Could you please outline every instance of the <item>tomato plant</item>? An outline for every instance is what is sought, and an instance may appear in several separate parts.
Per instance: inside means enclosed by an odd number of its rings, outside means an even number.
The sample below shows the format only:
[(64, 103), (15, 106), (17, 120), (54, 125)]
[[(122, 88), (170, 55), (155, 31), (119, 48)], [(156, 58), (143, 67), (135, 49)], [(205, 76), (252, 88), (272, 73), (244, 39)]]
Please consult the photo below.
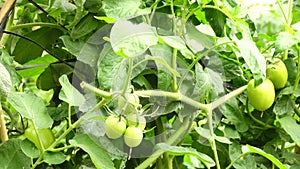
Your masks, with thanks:
[(203, 168), (227, 169), (232, 168), (299, 168), (300, 120), (300, 47), (300, 15), (299, 2), (291, 0), (264, 1), (218, 0), (81, 0), (26, 1), (4, 0), (0, 12), (0, 33), (1, 37), (0, 62), (0, 133), (1, 137), (0, 152), (0, 163), (2, 168), (32, 168), (84, 168), (127, 169), (164, 168), (168, 169)]

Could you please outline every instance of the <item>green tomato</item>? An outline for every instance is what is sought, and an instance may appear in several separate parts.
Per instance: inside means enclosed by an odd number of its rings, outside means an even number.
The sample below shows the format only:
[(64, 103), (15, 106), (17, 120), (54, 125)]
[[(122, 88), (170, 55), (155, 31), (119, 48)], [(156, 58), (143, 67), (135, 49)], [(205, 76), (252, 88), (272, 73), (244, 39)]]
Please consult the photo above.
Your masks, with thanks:
[[(41, 145), (42, 144), (44, 148), (45, 149), (46, 149), (55, 141), (55, 137), (50, 128), (41, 129), (37, 129), (37, 134), (36, 131), (32, 128), (30, 127), (25, 130), (24, 136), (29, 140), (34, 143), (39, 150), (42, 150), (42, 146)], [(40, 143), (38, 137), (38, 135), (41, 141), (41, 144)]]
[(142, 130), (144, 130), (146, 126), (146, 121), (145, 117), (137, 115), (136, 113), (131, 113), (127, 116), (127, 120), (128, 126), (136, 126), (140, 128)]
[(286, 83), (288, 78), (288, 74), (287, 69), (285, 65), (280, 59), (276, 58), (274, 59), (274, 64), (269, 65), (266, 71), (267, 78), (271, 80), (273, 82), (275, 89), (280, 89), (284, 87)]
[(112, 139), (116, 139), (122, 136), (124, 133), (126, 129), (126, 121), (124, 117), (120, 117), (111, 115), (105, 121), (105, 130), (107, 137)]
[(260, 111), (263, 111), (269, 108), (270, 108), (274, 101), (275, 97), (275, 91), (273, 83), (268, 79), (264, 80), (261, 84), (255, 87), (254, 86), (254, 81), (252, 78), (248, 84), (247, 90), (248, 94), (249, 101), (254, 108)]
[(124, 136), (124, 140), (126, 145), (130, 147), (137, 147), (141, 142), (143, 138), (143, 134), (142, 130), (138, 127), (134, 126), (129, 126), (126, 130)]

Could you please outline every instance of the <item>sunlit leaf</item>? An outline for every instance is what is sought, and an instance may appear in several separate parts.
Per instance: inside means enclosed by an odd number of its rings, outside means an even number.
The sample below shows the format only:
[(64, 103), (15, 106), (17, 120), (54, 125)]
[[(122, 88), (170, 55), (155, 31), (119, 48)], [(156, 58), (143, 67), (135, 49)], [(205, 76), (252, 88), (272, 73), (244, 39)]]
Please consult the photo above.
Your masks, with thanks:
[(59, 79), (60, 85), (61, 83), (62, 88), (59, 94), (59, 98), (64, 101), (68, 103), (72, 106), (78, 106), (82, 105), (85, 101), (85, 99), (83, 95), (75, 88), (71, 84), (69, 81), (68, 77), (66, 75), (62, 75)]
[(110, 39), (110, 41), (114, 51), (119, 55), (126, 57), (133, 57), (138, 56), (142, 54), (151, 46), (156, 44), (158, 40), (154, 27), (152, 27), (144, 23), (136, 24), (134, 24), (129, 21), (123, 20), (118, 20), (114, 25), (111, 30)]
[(94, 164), (98, 169), (114, 169), (114, 165), (110, 156), (105, 149), (105, 148), (100, 145), (99, 144), (97, 139), (88, 135), (87, 135), (81, 134), (83, 135), (78, 135), (71, 140), (70, 141), (71, 145), (78, 147), (79, 147), (88, 153)]
[(11, 92), (8, 98), (8, 102), (23, 116), (29, 119), (33, 120), (34, 123), (37, 128), (48, 128), (52, 126), (53, 121), (47, 111), (45, 104), (42, 99), (38, 97), (31, 93), (30, 93)]
[(186, 147), (172, 146), (169, 145), (164, 143), (160, 143), (156, 145), (156, 146), (161, 149), (172, 155), (178, 156), (188, 154), (192, 155), (196, 157), (202, 162), (205, 163), (203, 164), (209, 168), (215, 166), (215, 163), (213, 159), (207, 155), (197, 151), (195, 149)]

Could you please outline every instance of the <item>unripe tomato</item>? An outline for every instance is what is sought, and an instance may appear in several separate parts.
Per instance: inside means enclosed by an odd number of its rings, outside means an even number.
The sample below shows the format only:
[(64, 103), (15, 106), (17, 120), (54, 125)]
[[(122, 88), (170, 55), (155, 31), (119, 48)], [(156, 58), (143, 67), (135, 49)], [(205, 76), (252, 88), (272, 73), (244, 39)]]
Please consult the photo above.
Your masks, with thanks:
[(274, 64), (269, 65), (266, 71), (267, 78), (271, 80), (273, 82), (275, 89), (279, 89), (284, 87), (286, 83), (288, 78), (288, 74), (287, 69), (285, 65), (280, 59), (276, 58), (274, 59)]
[(120, 117), (111, 115), (105, 121), (105, 130), (107, 137), (111, 138), (112, 139), (116, 139), (122, 136), (124, 133), (126, 129), (126, 121), (124, 117)]
[(252, 78), (248, 84), (247, 90), (248, 94), (249, 101), (254, 108), (260, 111), (263, 111), (269, 108), (270, 108), (274, 101), (275, 97), (275, 91), (273, 83), (268, 79), (265, 80), (259, 85), (254, 88), (254, 81)]
[(137, 115), (136, 113), (131, 113), (127, 116), (127, 120), (128, 126), (136, 126), (140, 128), (142, 130), (144, 130), (146, 126), (146, 121), (145, 117)]
[(130, 147), (137, 147), (141, 142), (143, 138), (143, 134), (142, 130), (138, 127), (134, 126), (129, 126), (126, 130), (124, 136), (124, 140), (126, 145)]
[(46, 150), (55, 140), (55, 137), (52, 132), (50, 128), (41, 129), (37, 129), (37, 133), (35, 131), (33, 128), (27, 128), (25, 131), (24, 136), (29, 140), (34, 143), (39, 150), (42, 150), (42, 146), (40, 145), (38, 137), (39, 135), (40, 141), (41, 139), (41, 143)]

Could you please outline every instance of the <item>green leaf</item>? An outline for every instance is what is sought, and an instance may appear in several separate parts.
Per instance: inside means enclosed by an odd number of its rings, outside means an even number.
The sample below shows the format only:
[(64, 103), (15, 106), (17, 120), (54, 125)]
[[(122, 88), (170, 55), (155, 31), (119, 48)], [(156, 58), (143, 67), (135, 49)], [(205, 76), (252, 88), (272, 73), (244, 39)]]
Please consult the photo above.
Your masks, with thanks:
[(187, 35), (186, 36), (186, 42), (187, 44), (191, 49), (194, 53), (196, 53), (201, 51), (205, 48), (210, 48), (214, 45), (215, 41), (215, 37), (208, 35), (202, 32), (196, 27), (193, 25), (189, 23), (187, 23), (186, 26)]
[(126, 80), (128, 76), (129, 64), (129, 60), (127, 59), (123, 59), (118, 68), (118, 69), (114, 75), (112, 81), (112, 91), (119, 91), (123, 90), (123, 89), (126, 84), (125, 85), (126, 81)]
[(78, 57), (79, 54), (81, 50), (85, 43), (83, 41), (77, 40), (72, 40), (70, 36), (66, 35), (61, 36), (60, 38), (63, 42), (65, 46), (71, 54), (77, 57)]
[(253, 41), (251, 40), (241, 39), (243, 40), (236, 40), (236, 43), (239, 49), (240, 52), (241, 53), (236, 55), (241, 55), (244, 59), (246, 63), (250, 70), (253, 74), (255, 81), (259, 81), (260, 80), (262, 81), (266, 75), (266, 62), (264, 57), (260, 52)]
[(192, 155), (186, 154), (185, 156), (184, 154), (183, 165), (185, 165), (188, 169), (203, 168), (205, 167), (198, 158)]
[(224, 26), (226, 22), (226, 17), (223, 13), (216, 9), (210, 8), (206, 8), (204, 9), (205, 13), (205, 17), (208, 22), (209, 22), (215, 33), (219, 37), (223, 35)]
[(106, 90), (110, 90), (112, 87), (112, 83), (115, 76), (122, 62), (123, 58), (115, 54), (110, 44), (108, 43), (106, 44), (105, 44), (103, 49), (100, 54), (100, 57), (98, 61), (98, 74), (97, 72), (98, 81), (100, 88)]
[[(163, 44), (156, 44), (158, 45), (151, 46), (149, 49), (153, 57), (151, 57), (149, 58), (156, 59), (155, 63), (157, 67), (158, 72), (157, 77), (158, 77), (157, 82), (157, 88), (161, 90), (170, 91), (170, 90), (172, 86), (172, 72), (171, 74), (169, 70), (172, 70), (174, 73), (174, 71), (170, 66), (172, 62), (171, 63), (172, 55), (171, 48)], [(161, 60), (164, 63), (160, 63)], [(175, 72), (178, 74), (176, 71)]]
[(220, 106), (219, 109), (224, 116), (232, 123), (234, 124), (236, 128), (239, 132), (243, 132), (247, 131), (249, 127), (245, 117), (244, 113), (240, 108), (236, 99), (235, 98), (231, 98), (233, 99), (228, 100), (225, 104)]
[(181, 50), (186, 49), (185, 42), (178, 36), (159, 36), (159, 40), (160, 40), (168, 45), (173, 48)]
[(185, 44), (185, 42), (178, 36), (159, 36), (159, 41), (166, 44), (171, 47), (179, 50), (183, 56), (184, 56), (188, 59), (194, 59), (193, 56), (192, 52), (189, 50)]
[(289, 116), (284, 116), (286, 117), (278, 118), (277, 119), (279, 123), (280, 123), (282, 127), (286, 132), (287, 133), (290, 135), (293, 140), (298, 145), (300, 145), (300, 126), (293, 117)]
[(7, 97), (11, 89), (12, 85), (11, 78), (9, 73), (5, 67), (0, 62), (0, 73), (1, 71), (0, 76), (0, 101), (2, 100), (6, 100)]
[(228, 138), (220, 136), (215, 136), (215, 138), (218, 142), (226, 144), (231, 144), (232, 143)]
[(169, 145), (164, 143), (158, 143), (156, 146), (160, 149), (161, 149), (172, 155), (179, 156), (187, 154), (192, 155), (196, 157), (202, 162), (203, 162), (206, 167), (210, 168), (215, 166), (215, 163), (213, 159), (205, 154), (202, 153), (195, 150), (196, 149), (186, 147), (172, 146)]
[(195, 98), (197, 100), (203, 101), (208, 98), (209, 95), (213, 87), (210, 80), (209, 75), (207, 71), (203, 70), (202, 66), (198, 63), (195, 66), (196, 78), (196, 82), (193, 93), (192, 94), (192, 98)]
[[(256, 164), (255, 159), (252, 155), (248, 154), (250, 155), (245, 155), (243, 158), (238, 160), (233, 164), (234, 168), (243, 169), (245, 169), (256, 168)], [(242, 154), (243, 154), (241, 148), (243, 147), (237, 142), (233, 142), (233, 144), (229, 145), (229, 155), (230, 159), (232, 162)]]
[(49, 64), (58, 61), (54, 57), (48, 54), (42, 57), (39, 57), (35, 59), (30, 61), (23, 65), (23, 67), (29, 66), (27, 67), (34, 66), (36, 66), (29, 69), (19, 70), (18, 69), (18, 73), (24, 78), (31, 78), (39, 76), (49, 65)]
[(103, 24), (96, 19), (95, 19), (93, 14), (87, 14), (86, 16), (82, 18), (78, 24), (74, 27), (73, 28), (70, 35), (72, 39), (78, 39), (85, 36), (90, 33), (94, 31), (102, 25)]
[(138, 56), (144, 53), (149, 47), (154, 45), (157, 44), (158, 38), (154, 27), (152, 27), (144, 23), (136, 24), (131, 23), (130, 21), (120, 20), (114, 24), (114, 25), (111, 30), (110, 39), (110, 41), (114, 51), (119, 55), (126, 57), (133, 57)]
[(128, 19), (136, 17), (141, 15), (145, 15), (150, 13), (152, 9), (148, 8), (140, 9), (141, 1), (139, 0), (117, 0), (119, 1), (113, 0), (103, 0), (102, 4), (103, 2), (102, 8), (105, 12), (106, 16), (116, 19), (116, 20), (121, 19)]
[(5, 67), (8, 72), (9, 72), (12, 83), (12, 84), (17, 85), (21, 83), (21, 76), (16, 71), (14, 57), (10, 56), (10, 55), (6, 50), (6, 48), (1, 49), (3, 50), (0, 49), (1, 53), (0, 58), (0, 63), (2, 63), (4, 67)]
[(66, 65), (62, 63), (54, 63), (56, 64), (51, 64), (45, 69), (43, 73), (41, 73), (36, 82), (37, 87), (40, 89), (44, 90), (48, 90), (54, 88), (60, 87), (60, 85), (58, 79), (61, 75), (66, 74), (68, 75), (73, 72), (73, 69)]
[(27, 139), (26, 139), (22, 141), (21, 144), (21, 148), (24, 154), (27, 154), (25, 155), (31, 158), (38, 158), (40, 154), (40, 150), (35, 146), (33, 142), (32, 142)]
[(95, 16), (96, 19), (105, 21), (107, 23), (115, 23), (116, 21), (116, 19), (111, 17), (99, 16)]
[(74, 106), (80, 106), (85, 102), (85, 98), (84, 97), (77, 89), (72, 86), (68, 79), (67, 75), (62, 75), (59, 79), (60, 85), (61, 83), (62, 88), (59, 94), (59, 99), (60, 99), (68, 103), (69, 105)]
[(62, 9), (63, 12), (70, 12), (76, 9), (76, 6), (68, 1), (69, 0), (56, 0), (53, 5), (52, 8), (55, 8)]
[(282, 95), (288, 95), (292, 94), (296, 97), (300, 97), (300, 86), (298, 86), (296, 90), (294, 90), (294, 86), (291, 86), (287, 87), (281, 90), (280, 93)]
[(10, 139), (0, 146), (0, 160), (1, 168), (4, 169), (29, 169), (31, 164), (31, 162), (30, 158), (26, 156), (23, 152), (21, 148), (21, 143), (22, 141), (18, 139)]
[(105, 147), (102, 147), (97, 139), (88, 135), (82, 134), (74, 137), (70, 142), (71, 145), (79, 147), (89, 154), (89, 155), (93, 162), (96, 167), (100, 169), (100, 168), (107, 169), (114, 169), (114, 163), (113, 163), (111, 158), (107, 152)]
[[(233, 61), (221, 57), (216, 55), (211, 55), (207, 67), (221, 74), (222, 76), (222, 80), (225, 81), (231, 81), (231, 80), (236, 78), (237, 76), (241, 76), (243, 72), (239, 65)], [(227, 57), (226, 55), (225, 57)]]
[[(100, 51), (98, 47), (90, 44), (88, 43), (86, 43), (81, 50), (77, 58), (77, 60), (82, 62), (91, 66), (92, 68), (97, 69), (97, 60), (99, 59), (99, 55)], [(76, 69), (77, 67), (78, 62), (76, 65)], [(89, 73), (90, 72), (84, 71), (85, 72)]]
[(281, 163), (277, 158), (272, 155), (267, 153), (260, 149), (249, 145), (245, 145), (247, 146), (243, 146), (242, 151), (243, 149), (243, 153), (245, 153), (249, 152), (258, 154), (263, 156), (271, 161), (280, 169), (288, 169), (288, 167)]
[(237, 139), (241, 139), (240, 138), (239, 132), (231, 127), (226, 125), (224, 129), (224, 135), (229, 138)]
[[(69, 107), (67, 103), (62, 102), (59, 107), (47, 107), (47, 110), (54, 121), (60, 121), (66, 117), (68, 117), (68, 111)], [(77, 112), (74, 109), (74, 107), (71, 108), (72, 115)]]
[[(20, 62), (18, 63), (23, 64), (29, 61), (41, 56), (43, 52), (43, 49), (29, 41), (21, 38), (22, 39), (19, 39), (12, 54), (14, 56), (15, 61)], [(51, 45), (55, 43), (58, 38), (58, 37), (62, 35), (62, 31), (58, 29), (50, 28), (41, 28), (24, 35), (25, 36), (37, 42), (48, 49), (51, 50)]]
[(66, 155), (61, 152), (52, 152), (46, 151), (44, 154), (43, 159), (46, 163), (54, 165), (56, 164), (60, 164), (64, 162), (66, 159)]
[(298, 74), (297, 69), (297, 64), (293, 58), (289, 58), (285, 60), (284, 61), (284, 62), (286, 66), (288, 73), (288, 80), (291, 84), (295, 84), (294, 83), (296, 79)]
[(52, 126), (53, 122), (53, 121), (47, 111), (45, 104), (42, 99), (38, 97), (31, 93), (25, 93), (11, 92), (8, 98), (8, 102), (23, 116), (29, 119), (33, 120), (34, 123), (37, 128), (48, 128)]
[(292, 35), (288, 32), (280, 32), (276, 39), (275, 44), (276, 49), (279, 49), (277, 50), (282, 51), (290, 48), (295, 44), (299, 42), (300, 38), (299, 39), (300, 33), (298, 32), (296, 32), (295, 35)]
[(293, 100), (291, 100), (289, 96), (283, 96), (278, 100), (277, 100), (275, 105), (274, 108), (274, 113), (279, 116), (288, 115), (292, 113), (294, 108), (294, 104)]

